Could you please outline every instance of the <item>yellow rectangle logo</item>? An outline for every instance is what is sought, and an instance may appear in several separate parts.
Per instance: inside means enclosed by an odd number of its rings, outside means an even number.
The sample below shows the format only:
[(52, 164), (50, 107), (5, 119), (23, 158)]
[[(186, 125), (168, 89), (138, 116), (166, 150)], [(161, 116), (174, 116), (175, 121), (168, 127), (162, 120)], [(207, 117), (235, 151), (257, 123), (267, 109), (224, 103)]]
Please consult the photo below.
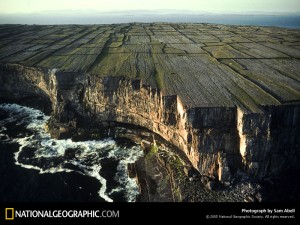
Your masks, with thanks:
[(14, 208), (5, 208), (5, 220), (14, 220)]

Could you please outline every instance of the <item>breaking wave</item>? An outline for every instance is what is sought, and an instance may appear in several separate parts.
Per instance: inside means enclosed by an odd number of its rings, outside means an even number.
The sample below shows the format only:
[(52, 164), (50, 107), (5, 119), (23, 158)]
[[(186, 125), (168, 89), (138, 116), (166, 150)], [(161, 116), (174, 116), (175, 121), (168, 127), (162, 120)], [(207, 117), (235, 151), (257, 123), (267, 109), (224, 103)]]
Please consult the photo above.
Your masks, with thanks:
[[(135, 201), (136, 197), (139, 193), (138, 187), (135, 179), (128, 176), (127, 167), (128, 163), (133, 163), (144, 154), (140, 146), (133, 145), (129, 147), (125, 145), (119, 144), (115, 140), (110, 138), (101, 140), (94, 140), (75, 142), (70, 139), (62, 140), (52, 139), (45, 129), (45, 126), (49, 116), (44, 115), (41, 111), (27, 107), (22, 106), (15, 104), (0, 104), (0, 111), (4, 112), (8, 115), (4, 119), (0, 120), (0, 141), (5, 142), (19, 143), (19, 150), (14, 154), (15, 164), (27, 169), (31, 169), (38, 170), (40, 174), (46, 173), (75, 172), (95, 178), (100, 182), (101, 187), (98, 193), (101, 198), (108, 202), (114, 201), (114, 195), (120, 193), (125, 196), (127, 202)], [(113, 177), (109, 178), (102, 173), (103, 168), (102, 161), (107, 160), (113, 162), (117, 162), (114, 175)], [(15, 126), (22, 127), (21, 132), (12, 135), (7, 132), (8, 127), (12, 124)], [(113, 183), (117, 183), (108, 188), (107, 183), (111, 181), (107, 179), (113, 179)], [(105, 163), (106, 166), (113, 165)], [(114, 168), (105, 168), (109, 170)]]

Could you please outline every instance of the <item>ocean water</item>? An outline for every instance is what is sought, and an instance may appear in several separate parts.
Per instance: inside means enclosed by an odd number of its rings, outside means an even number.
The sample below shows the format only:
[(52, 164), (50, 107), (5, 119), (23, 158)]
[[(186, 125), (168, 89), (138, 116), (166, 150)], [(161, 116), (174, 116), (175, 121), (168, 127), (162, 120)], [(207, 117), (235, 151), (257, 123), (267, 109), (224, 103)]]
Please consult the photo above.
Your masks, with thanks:
[(0, 178), (1, 182), (0, 189), (0, 201), (31, 201), (35, 202), (44, 201), (103, 201), (110, 202), (117, 201), (134, 202), (139, 192), (138, 187), (135, 179), (129, 177), (127, 169), (128, 163), (134, 163), (139, 157), (143, 156), (143, 152), (140, 146), (134, 145), (124, 140), (119, 140), (110, 138), (101, 140), (91, 140), (75, 142), (70, 139), (64, 140), (60, 140), (52, 139), (45, 129), (45, 125), (49, 117), (38, 110), (14, 104), (0, 104)]
[(0, 15), (0, 23), (3, 24), (102, 24), (123, 23), (138, 22), (147, 23), (156, 22), (179, 23), (207, 23), (231, 25), (246, 25), (267, 26), (271, 26), (300, 29), (300, 14), (275, 14), (271, 15), (255, 14), (223, 14), (201, 13), (180, 13), (176, 12), (160, 13), (151, 12), (147, 13), (132, 12), (128, 12), (96, 13), (80, 14), (80, 12), (73, 14), (69, 12), (49, 13), (23, 14), (6, 14)]

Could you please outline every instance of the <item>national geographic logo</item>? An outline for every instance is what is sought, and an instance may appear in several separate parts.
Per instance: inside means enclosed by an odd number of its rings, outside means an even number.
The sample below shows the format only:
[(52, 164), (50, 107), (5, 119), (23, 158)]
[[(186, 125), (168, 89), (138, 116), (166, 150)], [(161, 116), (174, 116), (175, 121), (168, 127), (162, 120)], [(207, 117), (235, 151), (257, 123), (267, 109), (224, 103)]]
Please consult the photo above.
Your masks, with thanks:
[(119, 210), (20, 210), (16, 210), (13, 208), (5, 208), (5, 220), (15, 220), (15, 218), (19, 219), (20, 218), (119, 218), (120, 214)]
[(14, 220), (14, 208), (5, 208), (5, 220)]

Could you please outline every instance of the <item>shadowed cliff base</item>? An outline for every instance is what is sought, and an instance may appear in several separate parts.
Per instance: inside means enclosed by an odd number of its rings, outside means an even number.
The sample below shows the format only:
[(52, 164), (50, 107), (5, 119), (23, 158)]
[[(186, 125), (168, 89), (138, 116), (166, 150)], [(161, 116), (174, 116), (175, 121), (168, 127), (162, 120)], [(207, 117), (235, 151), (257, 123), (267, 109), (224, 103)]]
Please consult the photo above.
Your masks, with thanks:
[[(81, 26), (77, 25), (51, 26), (36, 26), (6, 25), (0, 26), (1, 31), (0, 42), (1, 80), (0, 95), (1, 99), (22, 102), (27, 99), (35, 99), (32, 105), (43, 109), (52, 108), (51, 118), (48, 127), (53, 136), (60, 138), (75, 136), (81, 132), (89, 133), (93, 127), (102, 124), (107, 132), (114, 123), (128, 124), (146, 129), (160, 136), (163, 140), (179, 149), (187, 159), (189, 166), (199, 173), (199, 188), (203, 184), (208, 189), (230, 188), (239, 179), (268, 182), (288, 169), (298, 171), (299, 167), (300, 100), (299, 65), (300, 50), (299, 37), (299, 30), (293, 30), (269, 27), (228, 26), (205, 24), (171, 24), (159, 23), (147, 24), (134, 23), (128, 24)], [(149, 164), (161, 162), (166, 168), (161, 170), (163, 175), (171, 172), (160, 157), (136, 164), (140, 171), (155, 175), (149, 168)], [(168, 189), (178, 190), (178, 184), (153, 180)], [(180, 194), (166, 191), (165, 199), (184, 200)], [(130, 129), (124, 133), (130, 139), (136, 139), (137, 135), (130, 135)], [(152, 201), (157, 200), (157, 192), (148, 190), (154, 194)], [(186, 199), (198, 201), (202, 199), (194, 196)], [(196, 177), (190, 177), (197, 187)], [(41, 104), (37, 104), (35, 97), (39, 97)], [(152, 182), (150, 178), (142, 182)], [(141, 137), (137, 143), (142, 144)], [(148, 198), (145, 194), (141, 198)]]

